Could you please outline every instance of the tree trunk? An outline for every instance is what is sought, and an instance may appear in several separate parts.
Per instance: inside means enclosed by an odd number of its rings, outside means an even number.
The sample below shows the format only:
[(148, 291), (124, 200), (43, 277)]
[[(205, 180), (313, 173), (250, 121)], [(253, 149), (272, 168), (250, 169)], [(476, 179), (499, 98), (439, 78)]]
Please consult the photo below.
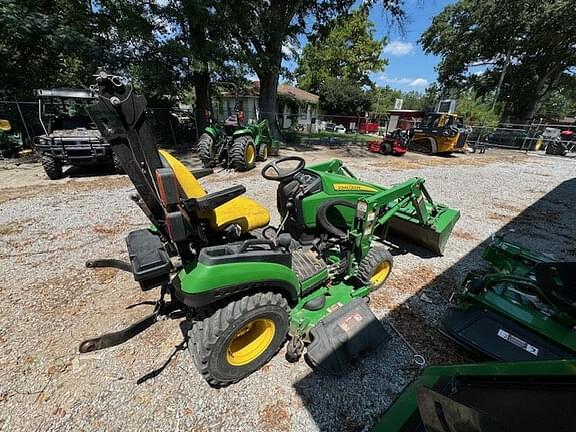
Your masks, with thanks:
[(273, 138), (278, 139), (280, 134), (279, 131), (277, 117), (277, 91), (279, 75), (278, 69), (270, 71), (265, 71), (257, 75), (260, 79), (259, 100), (260, 118), (268, 120)]
[(505, 63), (501, 72), (495, 93), (492, 105), (492, 111), (494, 110), (499, 97), (504, 80), (507, 70), (511, 62), (511, 51), (509, 48), (506, 53)]
[(195, 116), (197, 128), (197, 136), (201, 135), (207, 125), (207, 114), (211, 108), (209, 87), (210, 83), (210, 74), (207, 69), (200, 71), (194, 71), (193, 76), (195, 88), (196, 103), (195, 110)]
[[(554, 67), (546, 72), (539, 81), (534, 92), (534, 97), (530, 102), (530, 104), (521, 117), (521, 121), (527, 123), (532, 120), (540, 109), (545, 96), (556, 87), (564, 69), (559, 68), (559, 72), (557, 72), (558, 67)], [(555, 73), (554, 77), (551, 80), (551, 75)]]

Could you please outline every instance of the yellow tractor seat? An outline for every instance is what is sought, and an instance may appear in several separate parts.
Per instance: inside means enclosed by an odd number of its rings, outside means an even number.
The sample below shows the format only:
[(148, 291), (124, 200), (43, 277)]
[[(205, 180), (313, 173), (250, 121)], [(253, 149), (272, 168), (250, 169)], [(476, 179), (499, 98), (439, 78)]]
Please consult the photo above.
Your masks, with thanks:
[[(213, 210), (200, 215), (208, 220), (213, 230), (220, 231), (232, 224), (237, 224), (241, 227), (243, 232), (248, 232), (261, 227), (267, 226), (270, 220), (270, 215), (267, 209), (257, 202), (247, 197), (239, 196), (229, 201)], [(205, 196), (206, 193), (198, 181), (190, 171), (177, 159), (164, 150), (159, 150), (160, 156), (173, 171), (183, 191), (187, 198), (199, 198)]]
[(4, 119), (0, 119), (0, 130), (7, 132), (11, 131), (12, 128), (10, 123), (9, 121)]

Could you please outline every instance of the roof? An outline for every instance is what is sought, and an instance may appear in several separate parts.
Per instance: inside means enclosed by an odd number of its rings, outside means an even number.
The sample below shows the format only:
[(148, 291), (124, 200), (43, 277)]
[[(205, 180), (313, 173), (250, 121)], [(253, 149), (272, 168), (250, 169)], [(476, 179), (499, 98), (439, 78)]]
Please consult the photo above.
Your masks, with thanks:
[[(319, 102), (319, 96), (315, 94), (306, 91), (287, 84), (279, 84), (276, 92), (280, 95), (291, 97), (297, 100), (307, 102), (311, 104), (317, 105)], [(260, 84), (259, 80), (254, 82), (254, 87), (257, 93), (259, 89)]]
[[(284, 96), (291, 97), (297, 100), (306, 102), (317, 106), (319, 102), (319, 96), (301, 89), (285, 84), (280, 84), (277, 88), (277, 93)], [(242, 90), (238, 97), (258, 97), (259, 93), (260, 81), (254, 81), (252, 86)], [(227, 90), (220, 93), (225, 96), (230, 96), (233, 94)]]
[(289, 85), (284, 84), (280, 84), (277, 90), (278, 94), (281, 94), (287, 96), (292, 97), (298, 100), (305, 101), (312, 104), (319, 104), (319, 96), (315, 94), (306, 91)]

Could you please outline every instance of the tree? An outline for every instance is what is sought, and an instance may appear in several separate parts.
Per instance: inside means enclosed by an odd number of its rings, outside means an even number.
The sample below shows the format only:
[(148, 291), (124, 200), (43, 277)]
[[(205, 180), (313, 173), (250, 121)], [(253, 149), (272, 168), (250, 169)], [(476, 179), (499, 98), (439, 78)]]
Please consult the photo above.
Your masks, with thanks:
[[(438, 67), (439, 81), (446, 88), (463, 89), (473, 85), (480, 93), (491, 92), (495, 103), (499, 101), (505, 105), (505, 115), (525, 122), (534, 117), (548, 94), (558, 87), (562, 75), (576, 67), (576, 11), (571, 0), (553, 0), (546, 2), (531, 0), (519, 0), (503, 2), (495, 0), (462, 0), (448, 6), (434, 18), (432, 24), (422, 35), (421, 40), (425, 52), (440, 55), (442, 59)], [(479, 77), (470, 76), (468, 72), (471, 66), (486, 66), (486, 71)]]
[(331, 114), (346, 115), (362, 115), (367, 111), (369, 111), (373, 101), (372, 95), (367, 91), (363, 90), (358, 82), (350, 80), (343, 80), (335, 78), (330, 78), (324, 84), (321, 89), (319, 103), (321, 108)]
[(0, 0), (0, 77), (3, 97), (31, 97), (33, 89), (45, 87), (68, 86), (85, 86), (91, 83), (86, 81), (96, 70), (97, 66), (111, 62), (113, 57), (108, 42), (101, 34), (98, 27), (98, 22), (92, 11), (88, 2), (77, 0)]
[[(274, 135), (278, 135), (276, 116), (277, 87), (283, 58), (282, 47), (297, 43), (297, 35), (305, 33), (311, 28), (312, 32), (327, 33), (326, 24), (331, 22), (336, 16), (348, 14), (355, 4), (355, 0), (304, 0), (296, 1), (274, 0), (228, 0), (219, 3), (215, 10), (227, 19), (227, 26), (239, 51), (243, 54), (243, 60), (256, 74), (260, 81), (259, 105), (262, 116), (269, 120)], [(382, 0), (384, 7), (394, 17), (402, 17), (402, 0)], [(362, 3), (362, 7), (366, 8), (375, 1), (371, 0)]]
[(330, 26), (331, 30), (328, 34), (316, 38), (305, 46), (298, 66), (295, 73), (299, 87), (314, 93), (319, 93), (324, 83), (333, 78), (355, 81), (363, 85), (373, 85), (368, 73), (382, 71), (388, 62), (380, 57), (386, 41), (386, 39), (374, 39), (374, 25), (368, 18), (368, 11), (361, 9), (349, 15), (336, 18)]

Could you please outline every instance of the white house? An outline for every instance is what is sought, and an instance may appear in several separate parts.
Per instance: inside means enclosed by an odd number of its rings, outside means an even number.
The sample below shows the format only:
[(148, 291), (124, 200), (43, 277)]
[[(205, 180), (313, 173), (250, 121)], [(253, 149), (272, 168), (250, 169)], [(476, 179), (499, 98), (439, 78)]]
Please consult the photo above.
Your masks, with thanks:
[[(280, 84), (277, 89), (278, 95), (278, 110), (277, 114), (278, 123), (281, 128), (300, 127), (310, 129), (315, 129), (314, 125), (317, 121), (319, 112), (318, 104), (319, 102), (319, 96), (286, 84)], [(258, 107), (259, 87), (259, 82), (256, 80), (251, 88), (239, 95), (238, 100), (240, 107), (244, 113), (245, 122), (256, 122), (259, 117)], [(234, 115), (235, 97), (230, 93), (226, 92), (213, 100), (213, 104), (215, 115), (218, 120), (224, 120), (229, 116)]]

